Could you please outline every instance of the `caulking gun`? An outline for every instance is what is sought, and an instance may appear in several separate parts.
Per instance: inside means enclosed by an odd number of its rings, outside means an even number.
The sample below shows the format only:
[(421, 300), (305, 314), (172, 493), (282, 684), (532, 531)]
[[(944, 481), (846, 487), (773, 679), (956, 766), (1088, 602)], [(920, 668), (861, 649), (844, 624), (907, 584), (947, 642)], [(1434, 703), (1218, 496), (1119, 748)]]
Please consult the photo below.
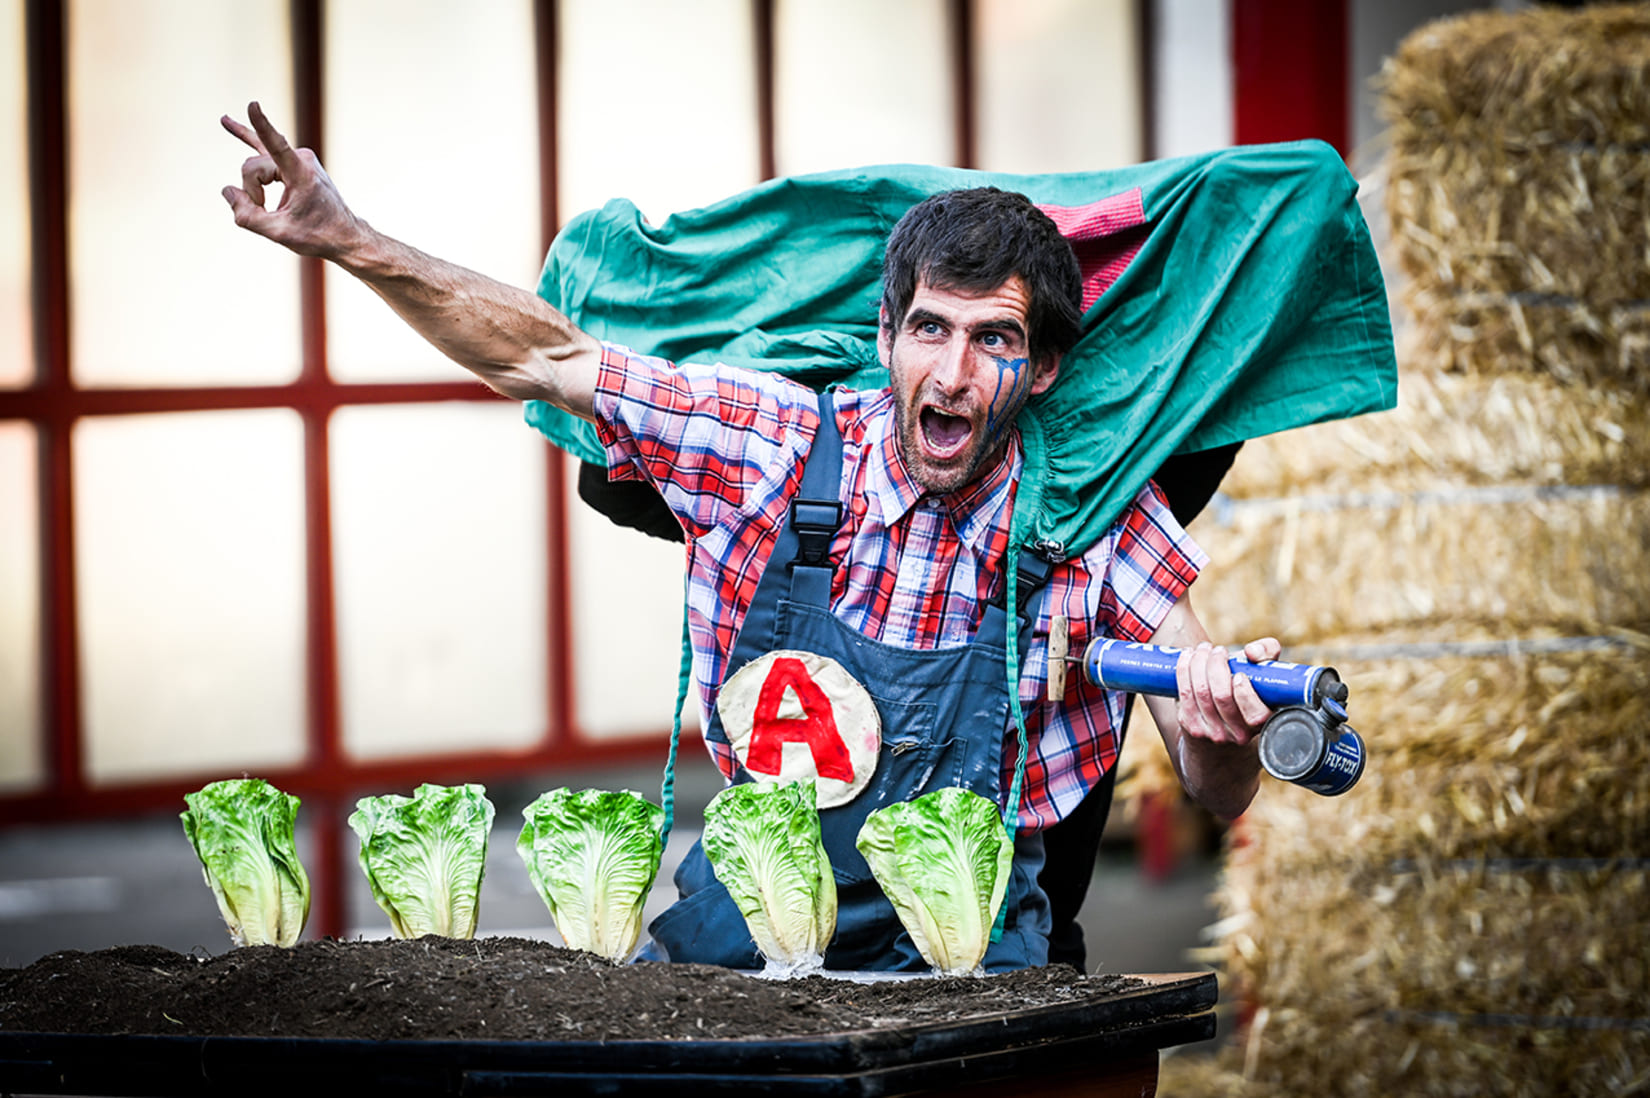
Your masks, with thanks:
[[(1359, 781), (1365, 765), (1364, 741), (1347, 723), (1348, 688), (1333, 668), (1274, 661), (1251, 663), (1235, 657), (1228, 661), (1233, 674), (1247, 675), (1259, 698), (1274, 711), (1261, 729), (1259, 750), (1262, 767), (1275, 777), (1330, 797), (1343, 793)], [(1063, 695), (1066, 662), (1080, 662), (1086, 679), (1103, 688), (1167, 697), (1177, 697), (1176, 664), (1183, 649), (1102, 638), (1090, 642), (1081, 658), (1070, 656), (1066, 620), (1056, 617), (1049, 641), (1050, 699)]]

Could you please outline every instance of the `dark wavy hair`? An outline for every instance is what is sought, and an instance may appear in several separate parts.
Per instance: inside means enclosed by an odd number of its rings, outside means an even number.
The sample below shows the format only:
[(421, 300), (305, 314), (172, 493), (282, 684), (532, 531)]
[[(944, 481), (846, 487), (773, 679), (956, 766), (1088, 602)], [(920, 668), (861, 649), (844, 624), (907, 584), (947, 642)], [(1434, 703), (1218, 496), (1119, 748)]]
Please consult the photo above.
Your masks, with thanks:
[(1019, 274), (1029, 290), (1027, 347), (1033, 360), (1044, 361), (1053, 353), (1065, 354), (1076, 342), (1081, 332), (1081, 274), (1076, 256), (1051, 219), (1022, 194), (986, 187), (939, 193), (910, 208), (889, 236), (883, 263), (883, 308), (896, 333), (920, 280), (937, 289), (970, 292), (989, 292)]

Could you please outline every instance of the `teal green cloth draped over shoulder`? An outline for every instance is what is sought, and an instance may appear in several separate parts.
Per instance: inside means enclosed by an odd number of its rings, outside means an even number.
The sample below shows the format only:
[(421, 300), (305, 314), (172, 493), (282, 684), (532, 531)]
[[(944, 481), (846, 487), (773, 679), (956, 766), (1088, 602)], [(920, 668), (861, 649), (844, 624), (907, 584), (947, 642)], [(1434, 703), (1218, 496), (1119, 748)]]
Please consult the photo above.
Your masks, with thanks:
[[(1128, 230), (1133, 257), (1084, 315), (1084, 335), (1064, 361), (1057, 385), (1028, 404), (1020, 419), (1028, 473), (1015, 523), (1020, 542), (1080, 552), (1096, 541), (1166, 457), (1396, 405), (1396, 370), (1385, 290), (1349, 173), (1333, 150), (1318, 141), (1238, 148), (1110, 171), (1021, 176), (921, 166), (889, 166), (776, 180), (720, 203), (648, 226), (632, 203), (619, 199), (569, 222), (552, 247), (537, 292), (593, 336), (675, 361), (711, 361), (781, 372), (810, 386), (882, 387), (887, 381), (875, 349), (882, 255), (888, 232), (910, 206), (941, 190), (987, 185), (1023, 192), (1039, 204), (1074, 208), (1139, 188), (1144, 222)], [(528, 405), (527, 420), (558, 445), (586, 461), (603, 462), (593, 427), (540, 402)]]

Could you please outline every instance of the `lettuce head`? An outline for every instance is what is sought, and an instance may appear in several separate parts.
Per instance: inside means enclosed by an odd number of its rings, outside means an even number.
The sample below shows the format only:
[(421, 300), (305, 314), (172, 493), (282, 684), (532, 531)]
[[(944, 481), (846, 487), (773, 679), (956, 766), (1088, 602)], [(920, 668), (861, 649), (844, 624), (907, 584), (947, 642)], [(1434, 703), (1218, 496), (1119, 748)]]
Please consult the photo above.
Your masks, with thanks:
[(293, 833), (299, 798), (282, 792), (260, 779), (235, 779), (212, 783), (184, 798), (188, 810), (181, 814), (183, 827), (200, 860), (207, 885), (211, 888), (235, 945), (294, 945), (307, 921), (310, 901), (309, 883), (297, 853)]
[(923, 957), (944, 975), (960, 975), (975, 971), (982, 962), (1009, 881), (1014, 850), (994, 802), (962, 788), (944, 788), (870, 813), (855, 842)]
[(533, 883), (548, 906), (559, 933), (568, 946), (623, 962), (634, 950), (641, 932), (643, 908), (662, 859), (664, 811), (634, 792), (560, 788), (543, 794), (523, 810), (525, 822), (516, 846)]
[(474, 937), (488, 840), (495, 810), (481, 785), (445, 786), (423, 784), (409, 797), (393, 794), (361, 799), (348, 822), (360, 838), (359, 862), (368, 879), (375, 901), (390, 917), (393, 933), (400, 938), (413, 938), (429, 934), (466, 939)]
[(702, 845), (718, 880), (726, 887), (743, 916), (771, 974), (792, 975), (819, 968), (836, 928), (837, 892), (830, 862), (822, 842), (814, 782), (738, 783), (719, 792), (706, 808)]

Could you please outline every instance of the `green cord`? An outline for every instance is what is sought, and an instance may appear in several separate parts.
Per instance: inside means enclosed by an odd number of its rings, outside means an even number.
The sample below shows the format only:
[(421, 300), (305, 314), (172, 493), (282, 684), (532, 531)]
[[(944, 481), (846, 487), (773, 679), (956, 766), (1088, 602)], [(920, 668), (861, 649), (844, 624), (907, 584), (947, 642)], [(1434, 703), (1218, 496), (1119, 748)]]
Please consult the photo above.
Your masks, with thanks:
[[(1018, 570), (1015, 566), (1007, 577), (1006, 606), (1008, 621), (1006, 643), (1005, 674), (1017, 736), (1018, 751), (1013, 779), (1003, 814), (1004, 824), (1009, 843), (1014, 844), (1017, 834), (1017, 818), (1029, 748), (1024, 716), (1018, 693), (1018, 611), (1017, 604)], [(994, 943), (1000, 940), (1005, 929), (1008, 901), (1006, 891), (999, 907), (989, 941)], [(1018, 544), (1011, 540), (1011, 546)]]
[(669, 748), (661, 789), (661, 798), (664, 815), (661, 833), (661, 844), (666, 846), (673, 827), (674, 817), (674, 783), (683, 709), (687, 698), (692, 666), (692, 652), (689, 625), (689, 612), (686, 591), (684, 591), (684, 607), (681, 638), (681, 654), (677, 689)]
[(1012, 842), (1017, 835), (1017, 819), (1029, 750), (1025, 719), (1018, 692), (1019, 668), (1017, 598), (1018, 576), (1010, 577), (1007, 595), (1007, 611), (1009, 619), (1005, 659), (1011, 708), (1016, 730), (1018, 751), (1014, 775), (1004, 813), (1005, 826)]
[[(1023, 455), (1022, 474), (1011, 519), (1008, 547), (1005, 551), (1006, 615), (1005, 678), (1016, 731), (1018, 751), (1013, 778), (1003, 813), (1004, 826), (1011, 845), (1017, 838), (1017, 820), (1029, 752), (1029, 744), (1024, 715), (1019, 696), (1019, 652), (1018, 565), (1019, 553), (1029, 538), (1025, 530), (1030, 515), (1040, 506), (1047, 468), (1043, 453), (1041, 423), (1033, 416), (1021, 414)], [(1006, 891), (1004, 902), (999, 906), (990, 941), (999, 942), (1004, 930), (1008, 905)]]

